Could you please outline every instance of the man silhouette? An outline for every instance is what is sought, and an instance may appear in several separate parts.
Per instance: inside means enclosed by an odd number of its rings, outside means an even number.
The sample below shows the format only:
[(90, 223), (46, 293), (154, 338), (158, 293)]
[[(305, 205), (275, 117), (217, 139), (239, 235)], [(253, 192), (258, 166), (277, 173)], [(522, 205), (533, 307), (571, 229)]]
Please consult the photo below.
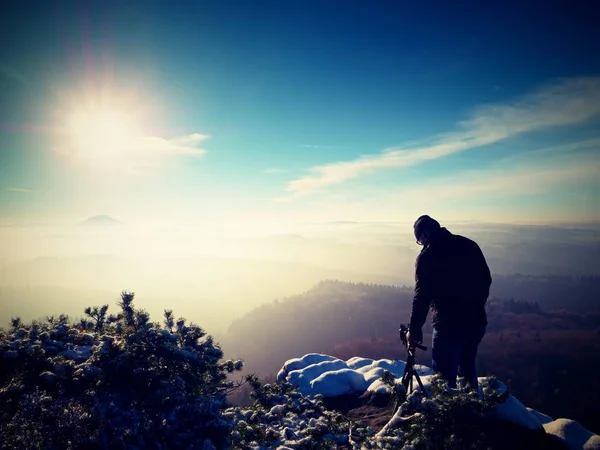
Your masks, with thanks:
[(416, 260), (415, 281), (415, 291), (409, 328), (407, 339), (413, 343), (422, 343), (422, 328), (431, 307), (432, 313), (433, 336), (432, 343), (432, 364), (434, 371), (439, 372), (448, 382), (449, 387), (456, 388), (456, 380), (458, 373), (464, 377), (468, 387), (476, 390), (478, 386), (475, 362), (478, 347), (485, 333), (487, 318), (485, 307), (492, 281), (490, 271), (480, 247), (473, 241), (465, 237), (453, 234), (431, 217), (425, 215), (418, 218), (414, 225), (414, 234), (418, 242), (423, 248)]

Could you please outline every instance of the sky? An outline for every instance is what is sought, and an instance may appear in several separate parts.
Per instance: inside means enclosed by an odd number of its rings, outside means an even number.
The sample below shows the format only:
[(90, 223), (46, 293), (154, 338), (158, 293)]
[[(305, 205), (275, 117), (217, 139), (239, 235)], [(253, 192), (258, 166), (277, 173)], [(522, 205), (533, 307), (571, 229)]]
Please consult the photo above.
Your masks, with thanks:
[(6, 1), (0, 8), (0, 51), (0, 224), (74, 223), (102, 213), (127, 223), (207, 223), (241, 229), (279, 226), (285, 223), (343, 221), (412, 221), (425, 212), (441, 220), (521, 223), (600, 221), (600, 54), (600, 8), (590, 2), (430, 2), (245, 1)]

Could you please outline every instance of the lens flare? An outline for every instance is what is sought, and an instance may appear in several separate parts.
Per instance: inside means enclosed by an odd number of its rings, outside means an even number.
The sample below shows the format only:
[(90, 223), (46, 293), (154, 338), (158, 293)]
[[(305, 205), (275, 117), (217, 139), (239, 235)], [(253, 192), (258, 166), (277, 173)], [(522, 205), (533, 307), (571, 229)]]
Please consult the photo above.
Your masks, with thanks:
[(124, 111), (103, 109), (96, 111), (76, 111), (69, 115), (66, 121), (66, 129), (70, 137), (75, 151), (81, 152), (83, 156), (95, 157), (112, 156), (133, 150), (136, 142), (141, 136), (140, 130), (133, 117)]

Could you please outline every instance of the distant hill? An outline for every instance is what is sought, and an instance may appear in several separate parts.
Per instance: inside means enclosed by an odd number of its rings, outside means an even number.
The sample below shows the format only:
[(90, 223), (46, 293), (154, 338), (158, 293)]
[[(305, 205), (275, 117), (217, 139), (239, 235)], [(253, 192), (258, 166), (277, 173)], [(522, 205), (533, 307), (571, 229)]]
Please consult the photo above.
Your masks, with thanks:
[(232, 352), (231, 356), (239, 355), (248, 361), (247, 368), (265, 375), (276, 372), (282, 361), (313, 351), (326, 353), (334, 352), (336, 345), (360, 339), (376, 339), (383, 334), (396, 331), (401, 323), (405, 323), (409, 319), (413, 288), (361, 283), (352, 283), (330, 280), (320, 282), (311, 289), (301, 294), (260, 306), (232, 323), (222, 341), (224, 348)]
[(107, 215), (98, 215), (96, 216), (90, 217), (80, 223), (81, 226), (90, 227), (110, 227), (123, 225), (123, 223)]
[[(412, 286), (394, 286), (381, 284), (351, 283), (330, 280), (321, 282), (304, 293), (259, 306), (232, 323), (225, 338), (226, 348), (239, 352), (234, 356), (248, 358), (262, 370), (268, 373), (276, 369), (278, 361), (311, 351), (333, 352), (335, 347), (355, 340), (375, 340), (390, 336), (397, 341), (396, 333), (400, 324), (409, 321), (414, 291)], [(560, 276), (544, 277), (517, 275), (507, 276), (495, 275), (487, 310), (489, 314), (505, 313), (495, 308), (492, 299), (521, 301), (537, 304), (542, 311), (547, 312), (565, 310), (577, 316), (586, 314), (595, 316), (600, 314), (600, 277), (564, 277)], [(550, 318), (545, 317), (543, 326), (547, 326)], [(425, 329), (426, 334), (430, 329), (428, 319)], [(595, 324), (585, 322), (587, 328)], [(489, 328), (495, 328), (495, 324), (491, 322)], [(570, 322), (566, 328), (577, 324)]]

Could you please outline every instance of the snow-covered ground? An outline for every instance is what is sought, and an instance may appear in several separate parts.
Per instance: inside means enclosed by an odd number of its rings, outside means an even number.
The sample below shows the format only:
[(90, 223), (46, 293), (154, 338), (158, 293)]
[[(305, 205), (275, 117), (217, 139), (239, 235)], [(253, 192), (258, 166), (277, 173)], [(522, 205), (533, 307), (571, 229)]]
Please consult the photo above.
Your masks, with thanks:
[[(301, 393), (309, 397), (319, 394), (325, 397), (332, 397), (348, 394), (362, 394), (366, 392), (373, 392), (379, 394), (392, 393), (392, 387), (382, 381), (383, 371), (389, 371), (395, 379), (395, 384), (400, 384), (406, 363), (399, 360), (395, 361), (387, 359), (375, 360), (357, 357), (344, 361), (329, 355), (313, 353), (286, 361), (277, 375), (277, 382), (286, 381), (296, 386)], [(576, 422), (560, 418), (555, 420), (549, 416), (528, 408), (510, 394), (504, 402), (494, 407), (494, 414), (499, 419), (517, 424), (532, 430), (544, 429), (546, 433), (554, 435), (563, 441), (569, 449), (600, 449), (600, 437), (592, 433)], [(421, 365), (414, 365), (420, 376), (425, 389), (429, 389), (433, 373), (431, 368)], [(380, 433), (385, 434), (387, 430), (400, 420), (400, 409)], [(480, 382), (480, 392), (488, 388), (488, 379), (481, 377)], [(506, 385), (496, 383), (496, 389), (507, 391)], [(415, 391), (420, 389), (415, 381)]]

